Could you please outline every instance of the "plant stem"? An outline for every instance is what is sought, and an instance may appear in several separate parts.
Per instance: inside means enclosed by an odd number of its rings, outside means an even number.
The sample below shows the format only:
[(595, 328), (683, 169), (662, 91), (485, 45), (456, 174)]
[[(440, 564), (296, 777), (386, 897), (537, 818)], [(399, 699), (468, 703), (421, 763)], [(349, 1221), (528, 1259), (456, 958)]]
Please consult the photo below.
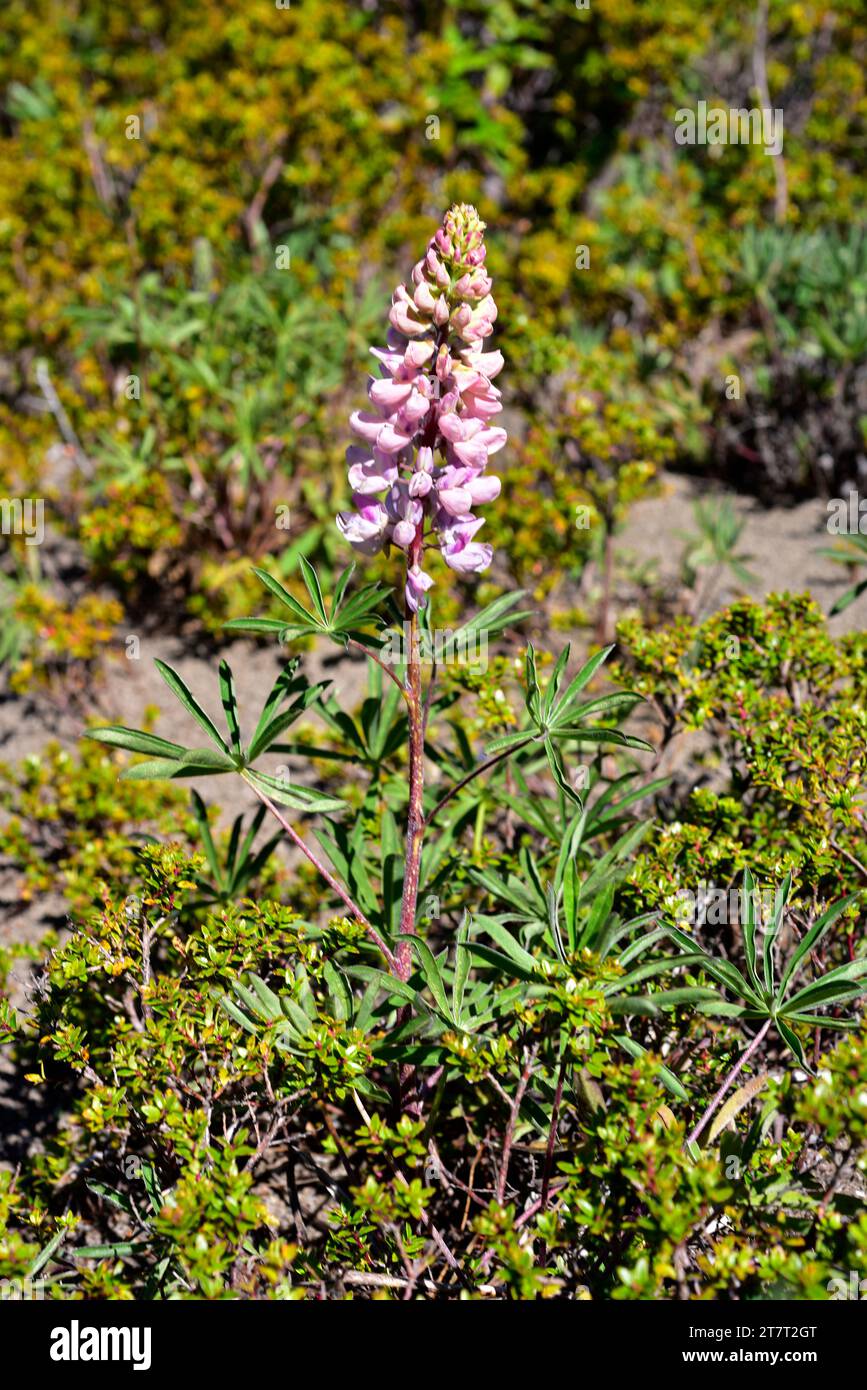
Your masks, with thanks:
[[(406, 852), (400, 930), (404, 934), (415, 934), (415, 928), (421, 854), (425, 825), (423, 808), (424, 766), (424, 713), (422, 699), (418, 627), (417, 613), (409, 612), (410, 649), (407, 673), (407, 688), (409, 695), (409, 800), (406, 839)], [(412, 951), (409, 941), (401, 941), (395, 957), (398, 977), (403, 980), (409, 979), (412, 965)]]
[(507, 1184), (511, 1150), (521, 1104), (525, 1094), (539, 1048), (538, 1042), (529, 1049), (524, 1067), (514, 1097), (504, 1138), (502, 1158), (497, 1187), (497, 1200), (500, 1205), (504, 1203)]
[(559, 1069), (551, 1117), (551, 1121), (546, 1151), (544, 1171), (539, 1205), (542, 1212), (546, 1209), (549, 1195), (561, 1103), (568, 1057), (568, 1050), (564, 1047)]
[(409, 692), (392, 669), (371, 649), (354, 639), (350, 638), (347, 645), (357, 650), (375, 662), (397, 687), (406, 701), (410, 705), (410, 697)]
[(502, 751), (475, 767), (460, 780), (449, 789), (428, 815), (425, 822), (425, 827), (429, 826), (442, 808), (472, 780), (505, 759), (520, 751), (534, 741), (535, 735), (529, 735), (524, 743), (519, 744)]
[(771, 1027), (772, 1019), (768, 1018), (742, 1054), (738, 1061), (727, 1075), (707, 1108), (694, 1128), (685, 1140), (684, 1147), (688, 1148), (691, 1144), (695, 1143), (713, 1114), (718, 1107), (730, 1085), (756, 1050)]
[(285, 832), (348, 908), (355, 919), (365, 927), (372, 940), (384, 957), (392, 974), (397, 974), (397, 961), (383, 939), (338, 881), (318, 858), (269, 798), (253, 785), (252, 790), (276, 819)]

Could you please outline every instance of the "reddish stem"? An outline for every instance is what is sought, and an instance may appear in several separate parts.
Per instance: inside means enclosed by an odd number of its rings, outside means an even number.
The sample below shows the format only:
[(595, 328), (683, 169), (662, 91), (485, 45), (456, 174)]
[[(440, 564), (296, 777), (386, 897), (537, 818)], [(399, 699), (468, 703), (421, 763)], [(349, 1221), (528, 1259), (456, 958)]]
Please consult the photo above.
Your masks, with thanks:
[(318, 858), (269, 798), (251, 783), (248, 783), (260, 800), (274, 816), (285, 832), (348, 908), (355, 919), (365, 927), (371, 939), (383, 955), (392, 974), (399, 974), (396, 959), (376, 929), (338, 881)]
[[(422, 845), (425, 828), (423, 805), (424, 773), (424, 713), (422, 697), (417, 613), (409, 612), (410, 646), (407, 673), (407, 686), (409, 697), (409, 799), (406, 838), (406, 851), (400, 929), (401, 934), (414, 934), (416, 929), (416, 917)], [(412, 949), (409, 941), (403, 940), (398, 946), (396, 955), (398, 977), (405, 981), (410, 976), (412, 965)]]
[(698, 1122), (685, 1141), (686, 1148), (696, 1141), (722, 1100), (731, 1083), (735, 1079), (749, 1059), (754, 1053), (769, 1030), (772, 1020), (768, 1018), (745, 1050), (736, 1064), (727, 1075), (707, 1108)]

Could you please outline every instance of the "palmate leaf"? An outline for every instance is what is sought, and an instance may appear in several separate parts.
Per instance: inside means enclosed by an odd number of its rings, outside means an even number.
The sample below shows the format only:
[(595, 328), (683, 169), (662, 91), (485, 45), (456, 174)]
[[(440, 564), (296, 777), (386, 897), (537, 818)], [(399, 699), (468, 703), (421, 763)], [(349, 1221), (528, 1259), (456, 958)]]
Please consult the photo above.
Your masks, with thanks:
[(228, 755), (228, 747), (211, 719), (199, 705), (178, 673), (165, 662), (156, 659), (154, 664), (165, 682), (187, 711), (200, 725), (210, 737), (218, 749)]
[(858, 894), (851, 894), (831, 906), (807, 931), (790, 958), (783, 973), (780, 983), (779, 992), (780, 996), (784, 996), (790, 982), (794, 977), (808, 956), (829, 929), (840, 916), (858, 901)]
[(355, 565), (351, 565), (340, 577), (329, 607), (315, 569), (301, 554), (299, 560), (302, 578), (313, 608), (309, 611), (274, 576), (254, 566), (253, 571), (260, 581), (288, 612), (287, 620), (252, 618), (234, 619), (225, 625), (226, 630), (278, 634), (282, 640), (294, 640), (302, 636), (325, 635), (344, 647), (350, 639), (374, 649), (384, 645), (377, 633), (366, 630), (371, 621), (376, 628), (381, 627), (384, 620), (375, 613), (390, 591), (378, 583), (364, 586), (347, 598), (347, 587)]
[[(277, 752), (275, 741), (313, 701), (319, 700), (328, 682), (310, 686), (296, 675), (297, 661), (286, 663), (267, 699), (248, 750), (242, 751), (234, 681), (228, 662), (220, 662), (219, 685), (231, 746), (227, 744), (177, 673), (161, 661), (156, 663), (164, 680), (191, 716), (208, 732), (217, 748), (187, 748), (149, 734), (119, 726), (91, 729), (87, 736), (107, 745), (153, 757), (124, 769), (120, 776), (126, 780), (169, 780), (239, 772), (254, 790), (272, 800), (305, 813), (343, 810), (346, 804), (339, 799), (279, 780), (249, 766), (258, 755), (272, 747)], [(294, 697), (291, 706), (281, 710), (281, 704), (289, 695)]]
[(488, 639), (534, 615), (534, 610), (524, 609), (513, 611), (528, 591), (517, 590), (510, 593), (502, 595), (484, 607), (471, 619), (459, 627), (454, 634), (453, 644), (458, 653), (467, 637), (483, 633)]
[(571, 649), (568, 643), (557, 659), (543, 698), (539, 684), (534, 649), (531, 643), (527, 646), (525, 662), (526, 706), (530, 724), (526, 729), (501, 736), (491, 741), (485, 748), (486, 757), (506, 752), (516, 752), (540, 742), (555, 781), (568, 799), (580, 807), (582, 799), (568, 781), (558, 744), (564, 740), (610, 745), (653, 753), (653, 747), (644, 740), (614, 728), (586, 725), (576, 721), (595, 715), (611, 715), (630, 710), (643, 698), (631, 692), (615, 692), (575, 706), (575, 700), (614, 649), (610, 646), (593, 655), (571, 681), (563, 695), (559, 695)]
[[(743, 880), (744, 915), (742, 925), (746, 966), (750, 985), (731, 962), (709, 955), (678, 927), (666, 926), (665, 933), (686, 953), (700, 952), (698, 966), (736, 997), (728, 1001), (711, 991), (694, 992), (691, 998), (682, 991), (667, 992), (669, 1000), (679, 994), (684, 1002), (691, 1002), (700, 1014), (759, 1022), (770, 1021), (799, 1065), (807, 1071), (811, 1070), (795, 1027), (852, 1028), (853, 1020), (828, 1018), (814, 1009), (849, 1004), (867, 994), (867, 957), (860, 957), (829, 970), (787, 998), (790, 987), (809, 955), (835, 922), (857, 901), (859, 895), (850, 895), (831, 906), (809, 928), (786, 962), (779, 984), (775, 984), (774, 949), (780, 933), (792, 887), (792, 873), (788, 873), (776, 893), (772, 918), (766, 926), (760, 979), (757, 954), (754, 875), (747, 868)], [(688, 953), (672, 960), (672, 965), (688, 963)], [(652, 995), (654, 1003), (662, 1003), (665, 995)]]
[(303, 786), (290, 783), (251, 769), (245, 769), (241, 776), (255, 789), (263, 793), (269, 800), (296, 810), (309, 813), (344, 810), (346, 803), (338, 798), (310, 790)]
[(780, 932), (792, 885), (792, 875), (789, 871), (775, 896), (773, 917), (770, 925), (765, 927), (763, 950), (763, 964), (765, 987), (769, 994), (773, 994), (775, 990), (774, 947)]

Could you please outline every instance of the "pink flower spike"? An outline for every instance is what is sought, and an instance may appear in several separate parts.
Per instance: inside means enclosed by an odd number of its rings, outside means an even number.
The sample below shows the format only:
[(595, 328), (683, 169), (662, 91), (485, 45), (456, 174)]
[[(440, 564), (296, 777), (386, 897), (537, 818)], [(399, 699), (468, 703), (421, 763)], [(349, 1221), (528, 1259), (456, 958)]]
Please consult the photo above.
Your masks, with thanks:
[(434, 585), (431, 577), (417, 566), (413, 566), (407, 573), (405, 592), (407, 606), (412, 612), (416, 612), (425, 606), (427, 591)]
[(416, 527), (414, 523), (408, 520), (402, 520), (395, 525), (391, 538), (394, 544), (403, 549), (407, 549), (413, 544), (416, 534)]
[(425, 366), (435, 352), (435, 344), (430, 339), (410, 342), (407, 346), (403, 361), (407, 367), (417, 370)]
[(378, 450), (387, 454), (394, 454), (405, 448), (410, 443), (412, 438), (411, 434), (397, 430), (390, 422), (382, 423), (376, 441)]
[(350, 426), (354, 433), (371, 442), (375, 442), (383, 427), (383, 420), (362, 412), (356, 411), (350, 417)]
[(434, 532), (446, 563), (457, 572), (470, 575), (488, 567), (493, 548), (473, 540), (484, 520), (472, 511), (496, 499), (502, 487), (498, 475), (486, 471), (491, 457), (506, 444), (506, 431), (489, 422), (503, 410), (499, 391), (491, 384), (504, 365), (500, 351), (483, 351), (484, 340), (490, 337), (498, 314), (485, 264), (484, 224), (473, 207), (461, 204), (451, 207), (411, 273), (410, 286), (399, 284), (392, 295), (385, 348), (372, 348), (383, 375), (368, 382), (371, 409), (352, 413), (349, 425), (362, 442), (346, 451), (355, 510), (339, 514), (338, 525), (346, 540), (363, 553), (372, 554), (390, 542), (407, 553), (406, 604), (411, 613), (423, 606), (433, 581), (420, 566), (428, 537)]
[(506, 431), (500, 427), (489, 427), (476, 434), (474, 442), (483, 444), (489, 454), (497, 452), (505, 446), (508, 437)]
[(448, 566), (459, 573), (478, 573), (490, 566), (492, 559), (492, 547), (488, 544), (471, 542), (461, 549), (443, 553)]
[(456, 457), (462, 464), (475, 468), (484, 468), (488, 460), (488, 451), (481, 439), (469, 439), (456, 442), (452, 447)]
[(413, 384), (409, 382), (397, 382), (390, 380), (375, 380), (370, 383), (368, 393), (371, 401), (378, 407), (387, 411), (395, 409), (407, 400), (413, 391)]
[(501, 480), (496, 474), (487, 474), (471, 479), (466, 486), (471, 498), (471, 506), (483, 505), (493, 501), (499, 496), (501, 489)]

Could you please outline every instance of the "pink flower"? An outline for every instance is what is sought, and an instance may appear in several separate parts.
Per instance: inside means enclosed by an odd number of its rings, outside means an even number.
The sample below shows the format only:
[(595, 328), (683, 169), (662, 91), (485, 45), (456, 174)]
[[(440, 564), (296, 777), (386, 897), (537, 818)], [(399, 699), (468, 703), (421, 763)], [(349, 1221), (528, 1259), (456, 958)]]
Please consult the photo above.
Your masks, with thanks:
[(492, 548), (473, 539), (483, 522), (471, 509), (494, 501), (502, 488), (498, 475), (487, 472), (490, 457), (506, 444), (506, 431), (489, 423), (502, 409), (500, 391), (491, 384), (504, 365), (500, 351), (483, 351), (498, 314), (485, 268), (484, 226), (473, 206), (452, 206), (410, 276), (412, 292), (402, 283), (392, 295), (386, 348), (373, 348), (382, 376), (370, 380), (368, 392), (373, 412), (354, 411), (349, 425), (362, 442), (346, 451), (355, 511), (340, 514), (337, 525), (351, 545), (369, 555), (390, 543), (407, 553), (406, 604), (413, 613), (424, 605), (433, 579), (420, 567), (425, 548), (435, 537), (446, 563), (458, 573), (477, 573), (491, 564)]

